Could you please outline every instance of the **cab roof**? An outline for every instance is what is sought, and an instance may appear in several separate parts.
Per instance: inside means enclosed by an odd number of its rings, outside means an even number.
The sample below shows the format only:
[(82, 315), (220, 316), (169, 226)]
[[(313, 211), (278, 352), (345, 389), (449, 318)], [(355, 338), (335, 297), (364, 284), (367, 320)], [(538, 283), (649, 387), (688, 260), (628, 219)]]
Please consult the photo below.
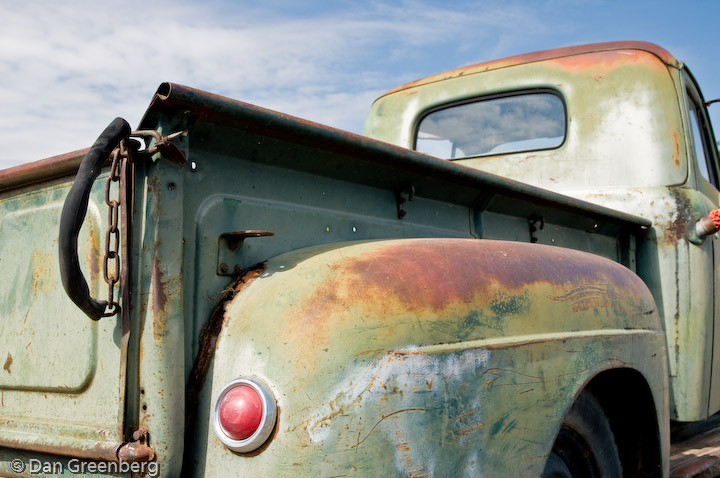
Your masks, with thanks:
[(655, 44), (641, 41), (619, 41), (615, 42), (594, 43), (546, 50), (518, 55), (480, 63), (455, 69), (423, 78), (395, 88), (381, 96), (386, 96), (394, 93), (427, 84), (463, 76), (524, 64), (559, 58), (588, 53), (603, 52), (621, 50), (639, 50), (648, 52), (658, 57), (661, 61), (670, 66), (679, 67), (680, 63), (673, 55), (663, 48)]

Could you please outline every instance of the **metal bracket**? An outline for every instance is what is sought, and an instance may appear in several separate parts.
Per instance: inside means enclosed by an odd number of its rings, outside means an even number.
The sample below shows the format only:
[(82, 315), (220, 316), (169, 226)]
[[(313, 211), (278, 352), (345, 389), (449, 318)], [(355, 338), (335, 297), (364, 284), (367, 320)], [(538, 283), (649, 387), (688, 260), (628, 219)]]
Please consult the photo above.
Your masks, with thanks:
[(223, 276), (233, 276), (239, 274), (243, 271), (242, 262), (242, 245), (245, 239), (250, 238), (275, 236), (273, 232), (258, 230), (245, 230), (243, 231), (231, 232), (221, 234), (218, 240), (218, 259), (217, 274)]
[(408, 202), (413, 200), (415, 195), (415, 190), (414, 186), (410, 183), (406, 183), (397, 189), (395, 193), (396, 197), (397, 213), (398, 219), (403, 219), (407, 213), (404, 209), (404, 203)]
[(140, 137), (146, 139), (148, 143), (153, 140), (152, 146), (148, 146), (145, 150), (140, 151), (139, 154), (153, 156), (158, 153), (179, 166), (184, 166), (187, 162), (187, 153), (172, 141), (178, 138), (182, 139), (187, 137), (188, 131), (186, 130), (173, 133), (163, 137), (159, 132), (152, 130), (138, 130), (131, 133), (129, 137)]

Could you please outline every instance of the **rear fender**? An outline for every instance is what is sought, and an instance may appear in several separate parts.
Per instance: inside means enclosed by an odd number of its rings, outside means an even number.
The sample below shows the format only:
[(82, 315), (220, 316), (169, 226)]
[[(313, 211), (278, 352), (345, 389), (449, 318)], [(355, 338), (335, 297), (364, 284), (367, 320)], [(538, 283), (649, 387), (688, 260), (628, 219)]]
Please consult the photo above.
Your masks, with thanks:
[(212, 400), (226, 383), (240, 376), (261, 376), (274, 390), (280, 414), (275, 434), (266, 448), (247, 461), (230, 453), (210, 432), (204, 462), (205, 473), (220, 474), (246, 466), (254, 472), (287, 473), (296, 463), (303, 471), (329, 475), (355, 470), (427, 474), (479, 472), (509, 476), (540, 473), (558, 428), (575, 395), (596, 373), (615, 368), (635, 368), (646, 378), (661, 411), (667, 389), (665, 343), (654, 302), (643, 282), (631, 270), (606, 259), (572, 250), (534, 244), (464, 239), (414, 239), (333, 245), (296, 251), (270, 259), (264, 272), (229, 303), (216, 352), (210, 393), (202, 407), (206, 414)]

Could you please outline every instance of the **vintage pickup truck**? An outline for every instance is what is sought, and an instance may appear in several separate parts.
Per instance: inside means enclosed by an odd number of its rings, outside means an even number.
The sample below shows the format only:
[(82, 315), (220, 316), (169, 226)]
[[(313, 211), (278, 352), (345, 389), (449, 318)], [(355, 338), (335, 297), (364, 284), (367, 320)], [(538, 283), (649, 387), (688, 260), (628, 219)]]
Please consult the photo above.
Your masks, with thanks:
[(361, 137), (176, 84), (161, 84), (136, 132), (118, 118), (90, 149), (0, 171), (0, 459), (0, 475), (9, 476), (340, 476), (643, 477), (712, 473), (720, 460), (707, 453), (679, 453), (671, 468), (671, 427), (705, 420), (720, 409), (720, 306), (715, 293), (720, 276), (720, 245), (712, 213), (720, 202), (717, 147), (700, 90), (687, 68), (661, 47), (643, 42), (615, 42), (551, 50), (479, 64), (433, 76), (392, 90), (374, 102)]

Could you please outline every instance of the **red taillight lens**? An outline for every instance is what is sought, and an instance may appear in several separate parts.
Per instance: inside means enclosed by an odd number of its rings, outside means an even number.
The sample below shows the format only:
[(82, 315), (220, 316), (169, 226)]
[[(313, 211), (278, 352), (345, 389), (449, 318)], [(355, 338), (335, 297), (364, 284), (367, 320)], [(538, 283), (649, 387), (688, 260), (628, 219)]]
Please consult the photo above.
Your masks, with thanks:
[(228, 436), (235, 440), (244, 440), (250, 437), (258, 428), (261, 424), (263, 413), (262, 399), (254, 389), (249, 386), (243, 384), (230, 389), (224, 396), (220, 404), (218, 412), (220, 424)]
[(264, 444), (270, 436), (274, 428), (277, 416), (277, 405), (270, 389), (263, 381), (254, 377), (236, 379), (226, 385), (221, 391), (216, 400), (213, 412), (213, 424), (217, 436), (230, 450), (241, 453), (246, 453), (255, 450)]

